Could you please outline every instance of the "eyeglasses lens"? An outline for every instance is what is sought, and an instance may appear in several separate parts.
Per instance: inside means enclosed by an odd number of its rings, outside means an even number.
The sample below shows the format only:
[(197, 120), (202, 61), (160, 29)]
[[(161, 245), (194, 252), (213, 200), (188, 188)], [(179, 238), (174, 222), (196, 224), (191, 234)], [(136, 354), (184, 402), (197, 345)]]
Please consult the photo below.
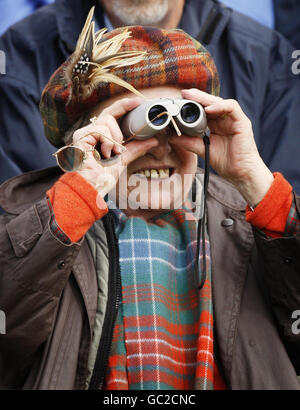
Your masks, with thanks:
[(83, 152), (78, 148), (70, 146), (61, 151), (57, 154), (57, 160), (59, 165), (64, 171), (69, 172), (75, 171), (79, 169), (83, 161)]

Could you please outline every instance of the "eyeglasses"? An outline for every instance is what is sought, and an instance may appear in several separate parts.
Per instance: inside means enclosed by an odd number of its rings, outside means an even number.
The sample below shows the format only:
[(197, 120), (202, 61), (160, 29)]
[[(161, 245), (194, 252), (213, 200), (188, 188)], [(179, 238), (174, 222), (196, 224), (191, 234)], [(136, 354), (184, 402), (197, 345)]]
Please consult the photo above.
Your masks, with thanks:
[(57, 165), (65, 172), (71, 172), (80, 170), (82, 166), (84, 160), (86, 160), (88, 152), (92, 152), (94, 157), (98, 161), (100, 161), (100, 155), (98, 151), (94, 147), (88, 150), (84, 150), (71, 144), (61, 148), (52, 155), (56, 158)]
[[(77, 147), (72, 143), (61, 148), (52, 155), (56, 158), (57, 165), (65, 172), (72, 172), (80, 170), (84, 161), (87, 159), (87, 153), (92, 152), (94, 159), (102, 165), (110, 165), (118, 159), (120, 155), (115, 155), (114, 157), (107, 159), (101, 159), (101, 157), (95, 146), (93, 148), (84, 150), (84, 149)], [(87, 134), (79, 139), (80, 140), (90, 135), (95, 137), (100, 136), (112, 142), (120, 147), (123, 152), (127, 149), (116, 141), (100, 133), (92, 132)]]

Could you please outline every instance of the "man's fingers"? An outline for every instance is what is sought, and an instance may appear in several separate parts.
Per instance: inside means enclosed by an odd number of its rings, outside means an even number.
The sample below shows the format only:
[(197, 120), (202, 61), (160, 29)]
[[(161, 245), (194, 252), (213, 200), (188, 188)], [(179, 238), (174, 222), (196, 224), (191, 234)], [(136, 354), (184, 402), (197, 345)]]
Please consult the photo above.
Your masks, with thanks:
[(105, 108), (101, 113), (98, 118), (100, 119), (104, 116), (107, 115), (111, 115), (117, 119), (123, 116), (128, 112), (139, 106), (142, 101), (142, 98), (138, 97), (134, 97), (132, 98), (126, 98), (119, 100), (115, 102), (111, 105)]
[(242, 110), (238, 103), (234, 100), (224, 100), (220, 101), (217, 101), (210, 105), (205, 107), (205, 111), (210, 118), (212, 119), (220, 117), (222, 119), (226, 119), (228, 115), (232, 120), (237, 121), (243, 120), (245, 116), (245, 115)]
[[(112, 116), (108, 116), (105, 120), (105, 122), (109, 128), (110, 130), (111, 135), (114, 141), (115, 141), (121, 145), (122, 145), (123, 141), (123, 135), (119, 126), (116, 120)], [(113, 146), (113, 150), (116, 154), (120, 154), (122, 151), (121, 147), (118, 144), (114, 144)]]
[(184, 90), (181, 91), (183, 98), (192, 100), (197, 102), (204, 106), (204, 107), (213, 104), (218, 101), (222, 100), (222, 98), (220, 97), (214, 96), (197, 89), (193, 88), (194, 89)]
[(92, 135), (92, 132), (95, 131), (95, 127), (89, 125), (75, 131), (73, 135), (73, 144), (82, 148), (86, 148), (87, 149), (96, 144), (98, 140), (95, 136)]
[(204, 107), (207, 117), (207, 122), (211, 132), (220, 135), (231, 137), (237, 130), (246, 129), (252, 133), (252, 128), (250, 120), (248, 118), (237, 101), (233, 99), (223, 99), (220, 97), (213, 96), (197, 89), (192, 89), (188, 90), (182, 90), (182, 96), (187, 99), (190, 99), (199, 103)]
[[(98, 150), (100, 150), (101, 156), (103, 156), (106, 158), (110, 158), (112, 149), (113, 149), (114, 143), (111, 141), (112, 137), (111, 133), (110, 128), (105, 126), (106, 127), (103, 127), (102, 135), (99, 140), (100, 141), (98, 145)], [(101, 147), (100, 145), (101, 143)]]
[(205, 152), (205, 149), (203, 139), (200, 137), (193, 137), (183, 136), (183, 135), (179, 137), (178, 136), (170, 137), (169, 140), (170, 143), (185, 149), (198, 155), (203, 156)]
[(228, 116), (230, 116), (232, 120), (241, 120), (245, 115), (242, 110), (238, 102), (232, 99), (224, 99), (209, 94), (197, 89), (192, 89), (188, 90), (182, 90), (182, 95), (184, 98), (193, 100), (199, 103), (205, 107), (205, 112), (213, 119), (220, 117), (224, 119)]
[[(112, 149), (114, 153), (119, 154), (123, 151), (121, 147), (123, 139), (123, 135), (115, 119), (111, 116), (107, 116), (102, 123), (98, 119), (94, 121), (94, 123), (87, 126), (81, 129), (76, 131), (73, 135), (73, 141), (76, 145), (86, 149), (97, 144), (99, 149), (106, 158), (110, 158)], [(99, 144), (101, 144), (101, 149), (99, 148)]]

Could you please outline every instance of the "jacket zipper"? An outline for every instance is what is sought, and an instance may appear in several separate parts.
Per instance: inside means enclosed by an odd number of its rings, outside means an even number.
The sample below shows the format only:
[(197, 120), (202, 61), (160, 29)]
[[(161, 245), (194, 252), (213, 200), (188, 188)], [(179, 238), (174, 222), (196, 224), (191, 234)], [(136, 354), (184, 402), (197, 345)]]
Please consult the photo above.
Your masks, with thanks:
[(104, 381), (107, 369), (114, 328), (120, 303), (121, 287), (121, 280), (119, 258), (118, 240), (115, 232), (113, 216), (109, 212), (103, 219), (104, 228), (106, 230), (109, 253), (109, 271), (108, 294), (108, 298), (104, 323), (95, 363), (92, 377), (89, 386), (89, 390), (99, 390), (103, 388)]

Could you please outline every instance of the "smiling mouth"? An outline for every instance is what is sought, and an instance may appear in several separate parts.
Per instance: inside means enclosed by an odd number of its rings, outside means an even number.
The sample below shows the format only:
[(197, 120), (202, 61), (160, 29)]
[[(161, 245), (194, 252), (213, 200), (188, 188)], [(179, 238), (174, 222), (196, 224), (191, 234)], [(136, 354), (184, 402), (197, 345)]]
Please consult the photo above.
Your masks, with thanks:
[(158, 168), (160, 169), (154, 168), (149, 168), (141, 170), (140, 170), (133, 172), (133, 174), (139, 177), (149, 178), (154, 179), (165, 179), (170, 177), (174, 172), (175, 168)]

